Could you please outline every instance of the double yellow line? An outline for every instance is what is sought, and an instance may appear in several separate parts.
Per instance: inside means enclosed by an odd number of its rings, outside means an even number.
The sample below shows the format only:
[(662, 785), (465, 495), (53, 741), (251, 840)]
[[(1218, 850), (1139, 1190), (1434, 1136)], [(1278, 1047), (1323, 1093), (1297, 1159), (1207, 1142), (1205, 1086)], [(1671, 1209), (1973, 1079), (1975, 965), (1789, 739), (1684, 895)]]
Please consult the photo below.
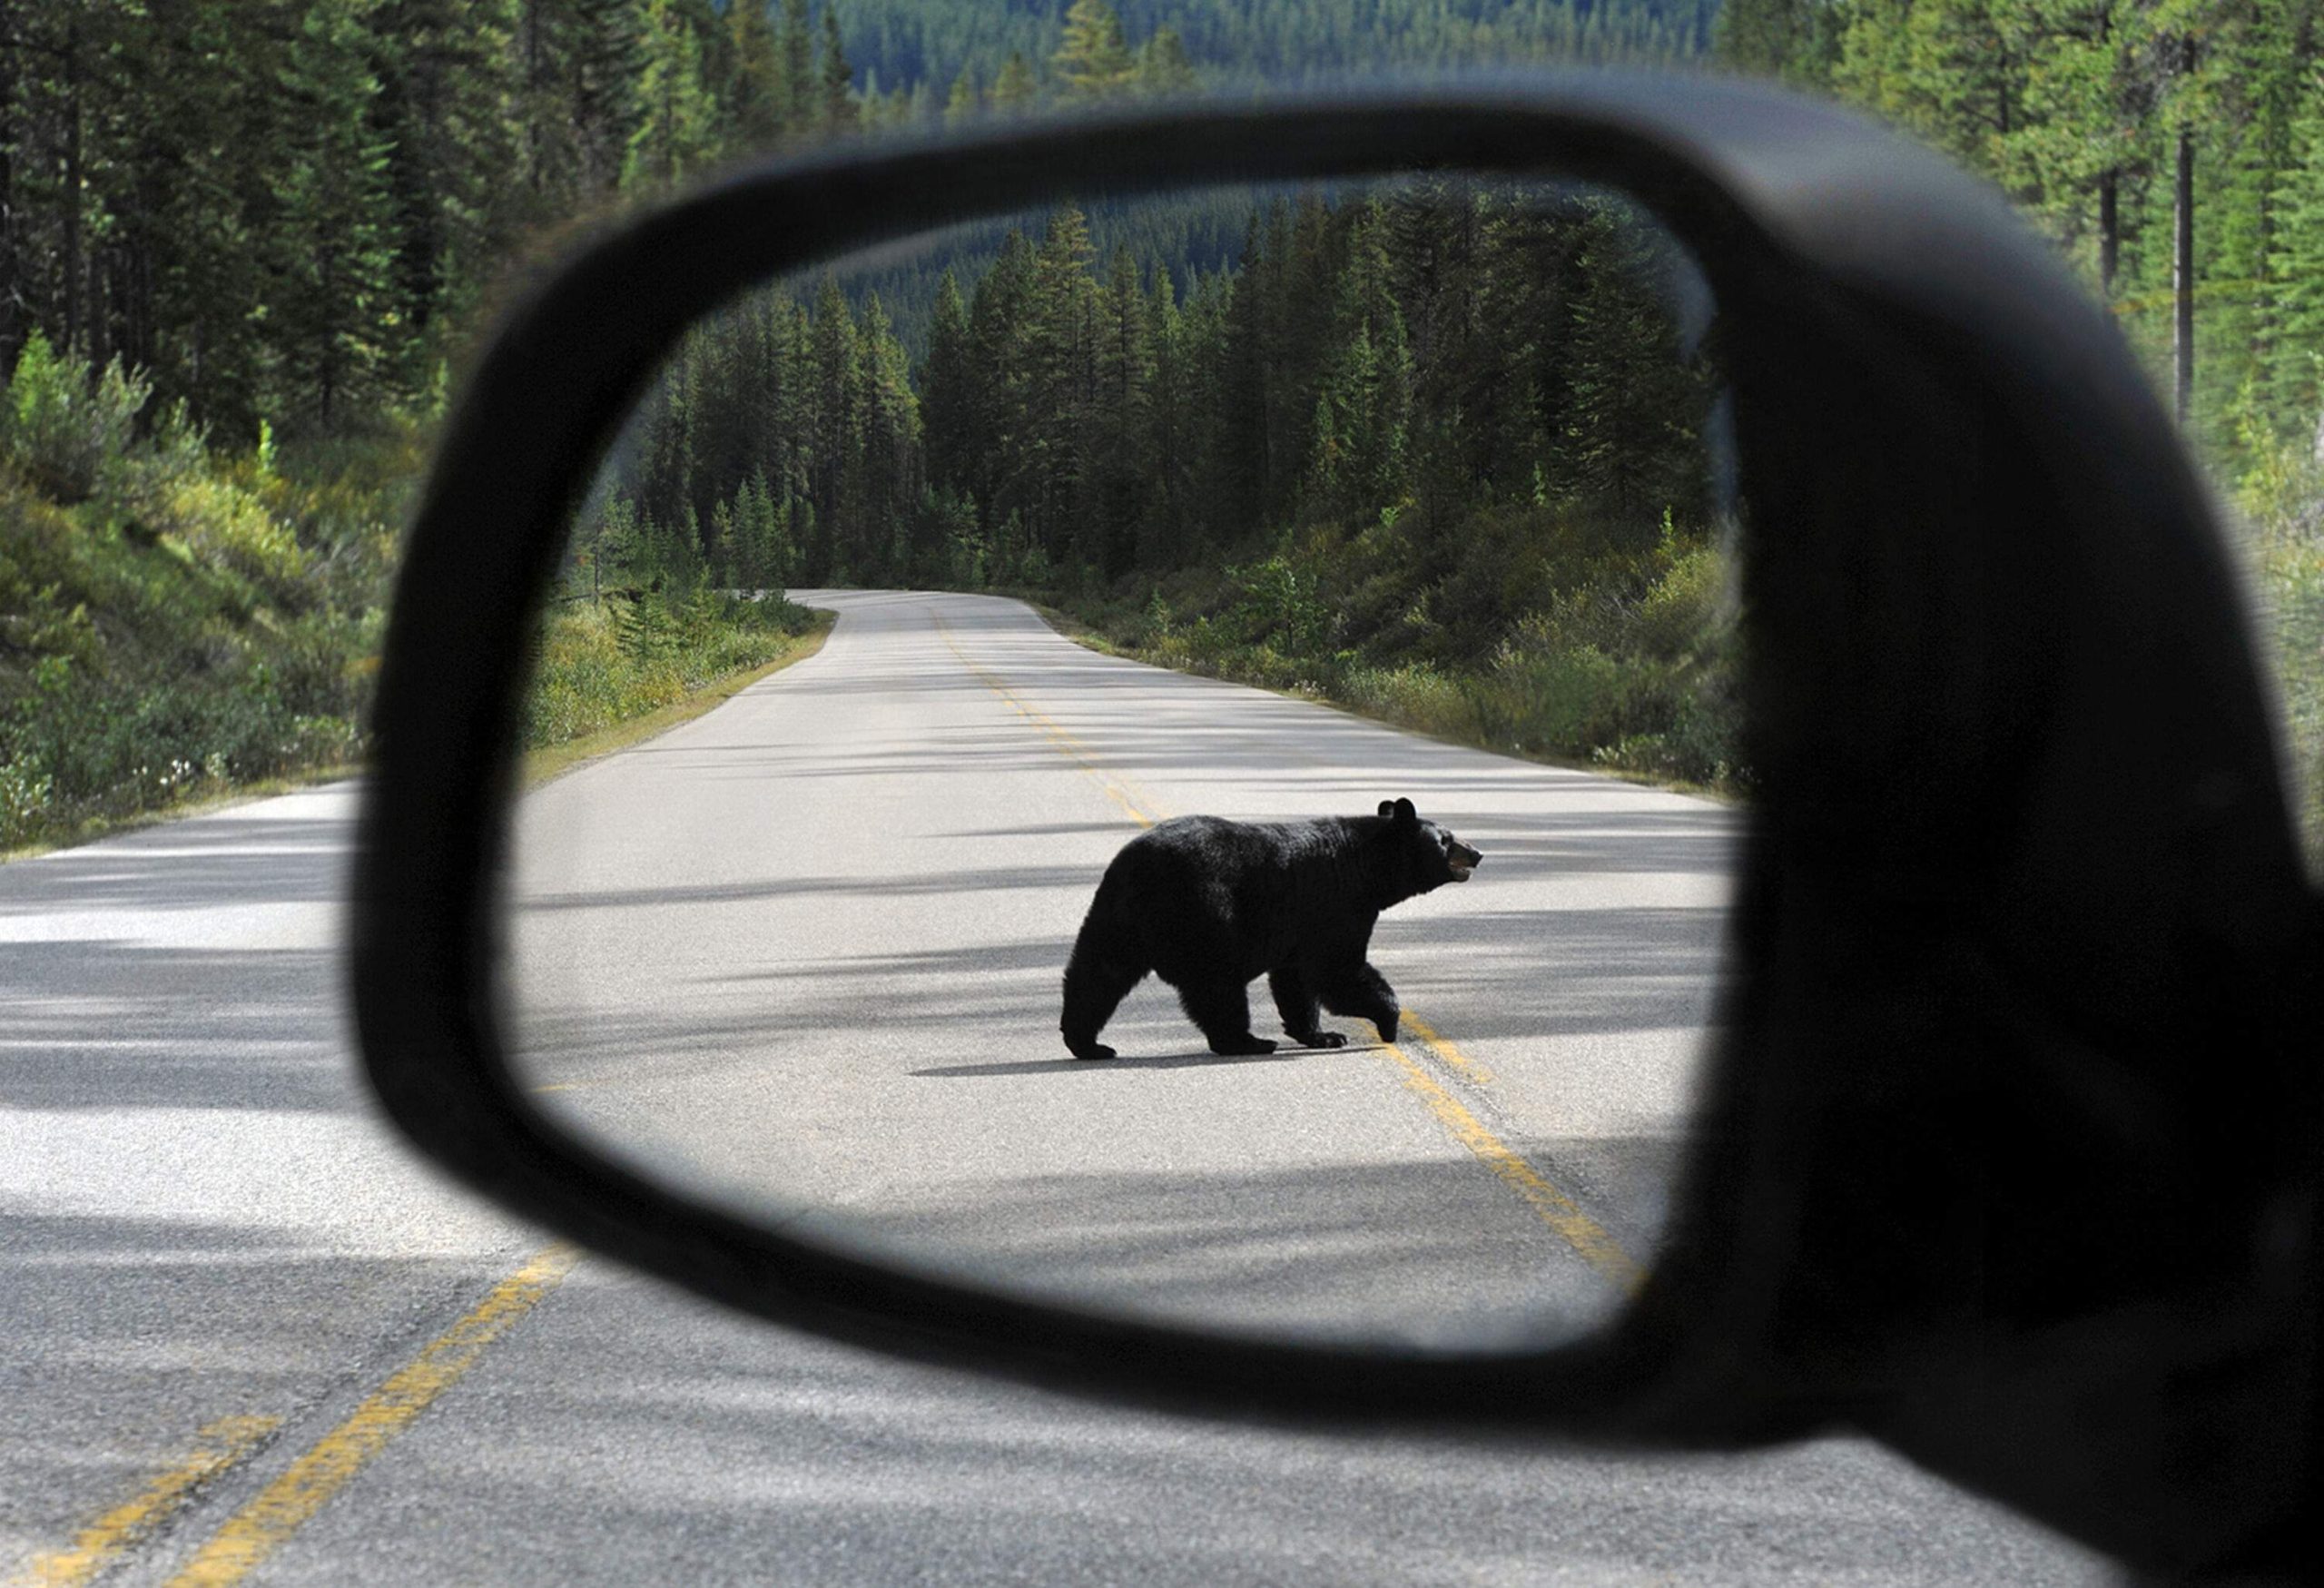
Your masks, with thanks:
[[(1400, 1042), (1384, 1044), (1384, 1050), (1400, 1069), (1402, 1080), (1455, 1139), (1523, 1200), (1551, 1230), (1602, 1276), (1624, 1290), (1634, 1292), (1642, 1281), (1643, 1271), (1610, 1232), (1505, 1142)], [(1140, 828), (1152, 827), (1159, 805), (1148, 799), (1143, 806), (1120, 777), (1105, 768), (1076, 735), (1011, 690), (1000, 678), (971, 659), (961, 648), (940, 614), (930, 612), (941, 638), (964, 667), (1093, 778)], [(1400, 1022), (1448, 1072), (1480, 1089), (1492, 1081), (1492, 1074), (1408, 1007), (1400, 1011)]]
[[(167, 1588), (229, 1588), (257, 1568), (474, 1366), (487, 1349), (557, 1287), (579, 1259), (578, 1250), (560, 1243), (536, 1254), (224, 1522), (170, 1582)], [(223, 1418), (200, 1429), (193, 1452), (150, 1481), (137, 1494), (89, 1523), (66, 1548), (37, 1557), (14, 1582), (41, 1588), (76, 1588), (93, 1582), (181, 1511), (205, 1487), (271, 1446), (282, 1424), (278, 1417), (250, 1415)], [(1404, 1084), (1456, 1140), (1522, 1199), (1544, 1223), (1597, 1270), (1624, 1289), (1635, 1289), (1641, 1271), (1609, 1232), (1499, 1137), (1401, 1044), (1385, 1044)], [(963, 666), (1092, 777), (1139, 827), (1157, 821), (1125, 781), (1105, 768), (1078, 738), (966, 656), (939, 616), (936, 627)], [(1477, 1088), (1491, 1082), (1492, 1074), (1408, 1008), (1402, 1023), (1445, 1070)]]
[[(168, 1588), (220, 1588), (241, 1582), (477, 1363), (482, 1353), (557, 1286), (579, 1258), (577, 1249), (560, 1244), (540, 1251), (364, 1400), (352, 1413), (229, 1518), (168, 1583)], [(214, 1422), (199, 1432), (195, 1451), (149, 1483), (137, 1495), (89, 1524), (66, 1549), (37, 1557), (15, 1582), (42, 1588), (75, 1588), (92, 1582), (187, 1504), (198, 1491), (267, 1447), (281, 1423), (276, 1416), (239, 1416)]]

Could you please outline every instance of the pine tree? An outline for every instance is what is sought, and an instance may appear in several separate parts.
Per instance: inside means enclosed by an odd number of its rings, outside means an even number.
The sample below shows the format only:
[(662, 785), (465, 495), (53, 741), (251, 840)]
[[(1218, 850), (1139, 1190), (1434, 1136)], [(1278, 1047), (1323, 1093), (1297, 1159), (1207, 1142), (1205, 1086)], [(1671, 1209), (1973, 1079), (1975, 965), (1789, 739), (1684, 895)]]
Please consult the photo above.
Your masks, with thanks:
[(858, 130), (860, 114), (852, 86), (853, 73), (846, 56), (835, 10), (827, 6), (822, 15), (822, 46), (819, 68), (821, 89), (821, 127), (825, 135), (838, 135)]
[(281, 77), (281, 91), (293, 113), (273, 189), (279, 215), (271, 231), (277, 281), (268, 330), (281, 382), (279, 412), (306, 415), (327, 429), (360, 409), (376, 393), (378, 378), (397, 348), (393, 202), (388, 182), (388, 146), (371, 124), (378, 83), (369, 65), (374, 51), (367, 0), (314, 0), (288, 45)]
[(704, 78), (700, 40), (690, 8), (700, 0), (645, 0), (643, 67), (635, 87), (639, 115), (625, 152), (622, 179), (623, 186), (674, 187), (691, 171), (706, 163), (717, 153), (717, 106)]
[(773, 148), (783, 135), (787, 99), (782, 43), (763, 0), (731, 0), (727, 19), (730, 40), (731, 72), (723, 96), (727, 143), (743, 151)]
[(822, 539), (812, 550), (810, 569), (818, 579), (839, 577), (852, 571), (844, 560), (858, 540), (859, 518), (851, 492), (860, 482), (863, 431), (862, 363), (853, 316), (834, 277), (827, 274), (819, 289), (811, 321), (812, 337), (811, 374), (815, 423), (808, 488)]
[(2212, 14), (2204, 68), (2208, 89), (2203, 121), (2211, 133), (2212, 165), (2203, 266), (2212, 290), (2200, 327), (2206, 349), (2196, 400), (2207, 431), (2221, 448), (2234, 442), (2229, 427), (2249, 402), (2299, 415), (2297, 391), (2279, 405), (2270, 389), (2277, 368), (2278, 306), (2285, 284), (2276, 274), (2277, 236), (2285, 222), (2276, 205), (2280, 175), (2294, 163), (2295, 128), (2319, 52), (2315, 0), (2221, 0)]
[(781, 32), (783, 107), (785, 133), (796, 141), (812, 135), (820, 123), (820, 103), (813, 67), (813, 44), (807, 0), (783, 0), (783, 21)]
[(975, 289), (970, 300), (970, 340), (979, 403), (968, 410), (973, 442), (950, 484), (965, 487), (983, 508), (988, 528), (1023, 508), (1023, 475), (1035, 405), (1031, 377), (1032, 311), (1035, 271), (1033, 251), (1021, 232), (1012, 229), (1005, 237), (997, 259)]
[(1834, 66), (1834, 82), (1844, 93), (1900, 123), (1984, 173), (1997, 173), (2004, 165), (2004, 149), (2023, 123), (2026, 70), (2005, 8), (2016, 0), (1865, 0), (1851, 9)]
[(1402, 311), (1395, 299), (1379, 212), (1368, 207), (1359, 213), (1338, 291), (1336, 349), (1325, 367), (1315, 403), (1307, 491), (1313, 508), (1324, 514), (1367, 518), (1400, 500), (1406, 488), (1413, 363)]
[(521, 87), (513, 55), (517, 8), (512, 0), (386, 0), (374, 18), (380, 91), (374, 104), (374, 123), (387, 145), (388, 183), (393, 198), (398, 312), (414, 332), (408, 345), (421, 365), (403, 371), (400, 385), (417, 390), (446, 352), (444, 338), (426, 336), (442, 313), (464, 319), (480, 278), (515, 242), (521, 219), (505, 179), (518, 155), (512, 121)]
[(1833, 0), (1723, 0), (1716, 25), (1714, 53), (1723, 64), (1738, 71), (1776, 78), (1804, 87), (1819, 88), (1828, 84), (1838, 51), (1840, 25), (1846, 8)]
[(981, 96), (973, 70), (964, 69), (953, 81), (943, 112), (943, 121), (948, 127), (957, 127), (975, 119), (982, 109)]
[(1165, 26), (1158, 28), (1137, 51), (1131, 86), (1137, 94), (1149, 97), (1168, 97), (1192, 94), (1198, 86), (1198, 78), (1186, 50), (1182, 37), (1175, 28)]
[(1068, 100), (1088, 102), (1111, 98), (1130, 90), (1135, 64), (1124, 39), (1120, 19), (1107, 0), (1073, 0), (1065, 16), (1062, 41), (1050, 64)]
[(645, 59), (645, 13), (637, 0), (517, 0), (515, 30), (516, 117), (520, 143), (511, 185), (525, 195), (527, 218), (551, 224), (614, 191), (621, 178), (642, 113), (637, 84)]
[(1006, 116), (1021, 113), (1033, 108), (1038, 96), (1038, 87), (1031, 70), (1021, 53), (1012, 51), (999, 73), (990, 94), (990, 105), (995, 113)]
[(948, 269), (940, 279), (928, 333), (928, 353), (920, 376), (928, 478), (939, 488), (972, 492), (974, 462), (980, 452), (979, 417), (985, 406), (977, 370), (968, 309), (953, 271)]
[(1052, 558), (1065, 559), (1076, 528), (1071, 511), (1080, 497), (1086, 449), (1083, 439), (1096, 400), (1096, 360), (1099, 294), (1088, 271), (1093, 255), (1086, 213), (1068, 203), (1054, 211), (1034, 261), (1025, 348), (1028, 404), (1024, 472), (1029, 478), (1027, 520), (1037, 541)]
[(1675, 332), (1656, 286), (1666, 267), (1638, 221), (1610, 202), (1597, 201), (1586, 205), (1576, 263), (1581, 281), (1571, 305), (1567, 356), (1573, 364), (1562, 449), (1563, 476), (1645, 543), (1666, 508), (1693, 522), (1702, 517), (1702, 462), (1698, 444), (1704, 399), (1701, 375), (1680, 360)]
[(1151, 482), (1137, 542), (1138, 565), (1150, 568), (1171, 567), (1183, 556), (1190, 537), (1189, 501), (1199, 458), (1196, 410), (1204, 385), (1187, 317), (1180, 311), (1171, 271), (1167, 267), (1156, 269), (1147, 320), (1152, 328), (1153, 367), (1147, 455), (1151, 461)]
[(1127, 571), (1137, 555), (1137, 531), (1156, 466), (1152, 449), (1152, 389), (1155, 369), (1149, 305), (1137, 269), (1127, 251), (1116, 250), (1098, 302), (1100, 326), (1093, 352), (1094, 410), (1086, 431), (1081, 521), (1094, 564), (1109, 577)]
[(861, 480), (852, 493), (860, 515), (854, 567), (901, 578), (908, 572), (894, 554), (894, 542), (920, 493), (921, 441), (919, 404), (909, 378), (908, 358), (876, 293), (866, 297), (857, 349), (861, 362), (856, 382), (862, 403), (862, 450), (857, 466)]
[(2270, 241), (2270, 271), (2274, 281), (2266, 371), (2269, 407), (2279, 426), (2307, 437), (2324, 434), (2324, 70), (2311, 64), (2290, 123), (2288, 157), (2271, 192), (2276, 220)]

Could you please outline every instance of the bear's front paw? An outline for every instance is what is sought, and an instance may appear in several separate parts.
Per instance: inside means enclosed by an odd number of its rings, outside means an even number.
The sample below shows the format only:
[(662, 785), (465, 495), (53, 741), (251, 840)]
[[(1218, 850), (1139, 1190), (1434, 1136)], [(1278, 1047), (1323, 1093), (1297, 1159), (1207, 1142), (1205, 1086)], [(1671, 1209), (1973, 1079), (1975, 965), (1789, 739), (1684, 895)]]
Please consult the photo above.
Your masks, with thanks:
[(1396, 1011), (1391, 1011), (1372, 1017), (1383, 1042), (1393, 1043), (1396, 1041), (1399, 1026), (1399, 1015)]
[(1271, 1040), (1262, 1039), (1247, 1032), (1238, 1037), (1212, 1040), (1209, 1045), (1214, 1053), (1222, 1056), (1254, 1056), (1270, 1054), (1275, 1051), (1277, 1044)]
[(1077, 1060), (1111, 1060), (1117, 1056), (1117, 1050), (1109, 1046), (1092, 1041), (1084, 1043), (1068, 1045), (1073, 1055)]
[(1305, 1033), (1291, 1033), (1297, 1041), (1310, 1048), (1329, 1050), (1343, 1048), (1348, 1041), (1344, 1035), (1335, 1031), (1317, 1031)]

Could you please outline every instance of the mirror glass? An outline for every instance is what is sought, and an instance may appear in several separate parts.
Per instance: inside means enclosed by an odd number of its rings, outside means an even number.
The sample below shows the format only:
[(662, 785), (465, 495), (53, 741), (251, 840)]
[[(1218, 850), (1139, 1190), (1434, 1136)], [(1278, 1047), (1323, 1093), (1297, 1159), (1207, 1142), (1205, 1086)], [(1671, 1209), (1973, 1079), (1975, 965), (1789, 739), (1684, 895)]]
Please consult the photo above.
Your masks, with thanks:
[(1084, 200), (938, 232), (767, 284), (693, 330), (647, 391), (581, 510), (543, 626), (507, 893), (508, 1038), (529, 1095), (554, 1119), (662, 1182), (806, 1237), (1039, 1296), (1245, 1330), (1497, 1348), (1561, 1340), (1608, 1320), (1651, 1263), (1688, 1130), (1750, 772), (1738, 753), (1731, 488), (1711, 294), (1684, 252), (1620, 193), (1436, 173), (1370, 182)]

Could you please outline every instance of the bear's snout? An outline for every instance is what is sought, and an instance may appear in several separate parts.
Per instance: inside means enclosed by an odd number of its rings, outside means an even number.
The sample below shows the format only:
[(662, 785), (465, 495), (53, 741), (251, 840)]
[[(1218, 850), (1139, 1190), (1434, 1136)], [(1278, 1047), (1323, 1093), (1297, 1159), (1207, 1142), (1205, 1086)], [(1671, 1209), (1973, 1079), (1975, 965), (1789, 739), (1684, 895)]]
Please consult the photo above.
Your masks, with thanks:
[(1481, 852), (1472, 847), (1456, 841), (1447, 848), (1447, 862), (1453, 881), (1465, 882), (1482, 859)]

